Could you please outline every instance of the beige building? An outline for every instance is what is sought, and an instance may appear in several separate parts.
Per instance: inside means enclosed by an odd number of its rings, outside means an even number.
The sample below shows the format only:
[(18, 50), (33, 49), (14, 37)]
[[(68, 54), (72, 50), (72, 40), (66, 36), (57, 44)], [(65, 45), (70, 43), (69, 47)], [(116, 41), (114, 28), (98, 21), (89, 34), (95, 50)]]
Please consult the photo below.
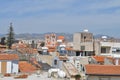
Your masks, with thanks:
[(55, 47), (56, 45), (57, 39), (56, 38), (56, 34), (46, 34), (45, 37), (45, 46), (51, 47)]
[(105, 54), (115, 54), (120, 53), (120, 43), (119, 42), (115, 42), (103, 41), (96, 41), (94, 42), (95, 46), (95, 51), (96, 55)]
[(94, 48), (93, 44), (94, 46), (93, 39), (93, 34), (88, 32), (88, 30), (84, 30), (84, 32), (74, 33), (73, 39), (73, 43), (74, 47), (73, 48), (76, 52), (76, 56), (82, 55), (83, 56), (90, 56), (94, 54)]

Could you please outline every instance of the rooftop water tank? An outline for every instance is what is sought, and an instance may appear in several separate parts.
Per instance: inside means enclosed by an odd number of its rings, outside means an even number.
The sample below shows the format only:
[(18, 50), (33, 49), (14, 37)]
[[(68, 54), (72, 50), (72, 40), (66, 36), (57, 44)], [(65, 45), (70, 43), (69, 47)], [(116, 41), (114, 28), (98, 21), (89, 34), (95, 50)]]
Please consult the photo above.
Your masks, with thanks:
[(66, 73), (64, 71), (60, 70), (59, 72), (58, 70), (58, 75), (60, 78), (64, 78), (66, 75)]

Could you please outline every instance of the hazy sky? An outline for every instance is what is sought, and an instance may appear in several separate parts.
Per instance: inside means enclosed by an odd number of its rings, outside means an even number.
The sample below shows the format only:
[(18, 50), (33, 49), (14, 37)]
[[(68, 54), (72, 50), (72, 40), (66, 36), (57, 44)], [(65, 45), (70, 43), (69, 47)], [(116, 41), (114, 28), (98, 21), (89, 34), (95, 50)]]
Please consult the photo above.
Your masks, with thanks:
[(13, 24), (14, 29), (15, 33), (36, 33), (55, 32), (67, 32), (69, 33), (80, 32), (84, 29), (88, 29), (89, 31), (95, 34), (105, 34), (113, 36), (119, 36), (120, 38), (120, 0), (0, 0), (0, 33), (7, 33), (10, 22), (14, 23)]

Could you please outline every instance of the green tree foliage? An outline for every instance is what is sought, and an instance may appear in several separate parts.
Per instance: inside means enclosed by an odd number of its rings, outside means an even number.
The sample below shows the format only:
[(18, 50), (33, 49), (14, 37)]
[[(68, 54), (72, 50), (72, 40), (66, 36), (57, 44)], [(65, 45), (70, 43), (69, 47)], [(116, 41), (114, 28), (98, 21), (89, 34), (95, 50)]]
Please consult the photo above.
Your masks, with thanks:
[(5, 37), (2, 37), (1, 40), (0, 44), (3, 45), (5, 45)]
[(43, 47), (45, 46), (45, 42), (41, 42), (40, 46)]
[(13, 28), (12, 23), (10, 23), (9, 30), (9, 31), (7, 35), (7, 45), (10, 50), (11, 48), (11, 47), (15, 40), (14, 37), (14, 32)]

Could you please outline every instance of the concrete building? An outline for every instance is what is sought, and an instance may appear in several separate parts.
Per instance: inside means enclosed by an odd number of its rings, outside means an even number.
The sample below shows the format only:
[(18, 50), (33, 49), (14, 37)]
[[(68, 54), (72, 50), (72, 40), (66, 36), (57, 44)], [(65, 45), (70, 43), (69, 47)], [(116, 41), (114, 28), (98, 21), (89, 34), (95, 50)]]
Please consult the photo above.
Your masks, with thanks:
[(55, 47), (56, 45), (57, 40), (56, 39), (56, 34), (46, 34), (45, 37), (45, 46), (51, 47)]
[(19, 59), (17, 54), (9, 54), (3, 53), (5, 54), (0, 54), (0, 73), (4, 74), (7, 73), (18, 73), (18, 59)]
[(94, 54), (94, 48), (93, 44), (94, 46), (93, 39), (93, 34), (88, 32), (88, 30), (84, 30), (84, 32), (76, 33), (74, 33), (73, 39), (73, 43), (74, 47), (73, 48), (76, 52), (76, 56), (80, 56), (78, 55), (85, 56), (90, 56)]
[(115, 42), (101, 41), (96, 41), (94, 42), (95, 46), (95, 53), (96, 55), (105, 54), (116, 54), (120, 53), (120, 43), (119, 42)]
[(55, 56), (53, 59), (52, 63), (52, 67), (59, 68), (61, 69), (63, 65), (63, 62), (67, 62), (68, 60), (69, 59), (65, 56)]

